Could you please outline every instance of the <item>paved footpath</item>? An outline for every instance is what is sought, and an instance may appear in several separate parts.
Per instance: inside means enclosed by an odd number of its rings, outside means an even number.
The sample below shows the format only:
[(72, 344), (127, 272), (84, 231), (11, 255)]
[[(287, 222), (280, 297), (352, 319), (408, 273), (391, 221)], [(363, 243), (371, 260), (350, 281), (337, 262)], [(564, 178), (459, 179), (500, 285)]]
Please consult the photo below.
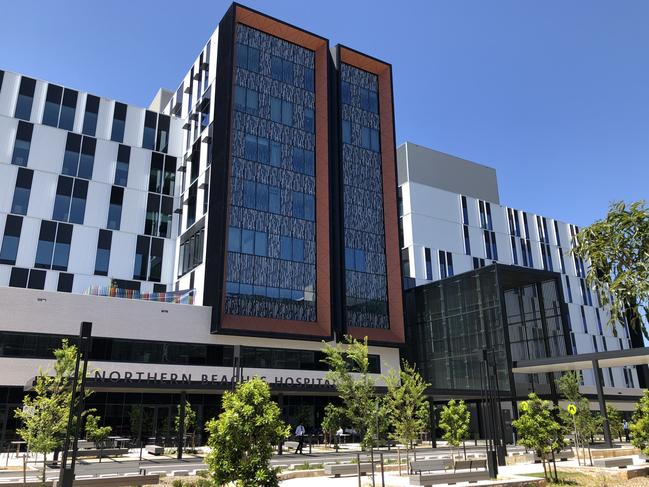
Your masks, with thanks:
[[(157, 457), (146, 455), (140, 463), (139, 458), (139, 450), (132, 450), (130, 457), (117, 459), (103, 459), (101, 463), (95, 460), (83, 460), (77, 463), (76, 470), (77, 477), (111, 475), (131, 475), (139, 473), (141, 469), (145, 469), (147, 473), (164, 473), (168, 475), (176, 471), (186, 471), (189, 475), (206, 468), (202, 457), (187, 455), (181, 460), (165, 456)], [(279, 466), (301, 465), (307, 462), (312, 465), (330, 462), (347, 462), (356, 458), (357, 451), (341, 451), (337, 452), (315, 452), (311, 454), (297, 455), (293, 453), (274, 456), (270, 463)], [(438, 449), (426, 448), (417, 448), (417, 457), (449, 455), (450, 449), (443, 447)], [(22, 470), (0, 471), (0, 483), (10, 481), (22, 480)], [(384, 460), (397, 460), (397, 451), (393, 449), (391, 451), (381, 450), (384, 455)], [(48, 468), (47, 473), (47, 479), (58, 479), (58, 468)], [(467, 454), (484, 453), (484, 447), (473, 447), (467, 447)], [(35, 470), (27, 471), (28, 479), (35, 479), (40, 472)], [(10, 464), (18, 465), (20, 459), (16, 460), (12, 453)], [(4, 453), (0, 458), (0, 465), (4, 465), (7, 459)], [(510, 451), (523, 451), (518, 447), (511, 447)], [(341, 482), (341, 486), (347, 485)]]

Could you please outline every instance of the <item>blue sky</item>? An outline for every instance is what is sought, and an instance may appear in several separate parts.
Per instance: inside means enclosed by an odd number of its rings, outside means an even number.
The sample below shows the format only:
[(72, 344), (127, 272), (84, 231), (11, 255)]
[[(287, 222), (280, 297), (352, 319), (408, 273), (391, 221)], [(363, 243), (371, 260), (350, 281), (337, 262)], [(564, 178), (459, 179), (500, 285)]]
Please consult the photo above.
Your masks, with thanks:
[[(497, 168), (502, 203), (583, 225), (603, 216), (611, 200), (649, 198), (649, 1), (645, 0), (527, 0), (317, 1), (262, 0), (243, 3), (331, 39), (393, 63), (398, 144), (408, 140)], [(131, 0), (50, 2), (23, 0), (4, 3), (0, 33), (0, 67), (146, 107), (160, 86), (174, 89), (230, 3), (218, 0), (184, 2)]]

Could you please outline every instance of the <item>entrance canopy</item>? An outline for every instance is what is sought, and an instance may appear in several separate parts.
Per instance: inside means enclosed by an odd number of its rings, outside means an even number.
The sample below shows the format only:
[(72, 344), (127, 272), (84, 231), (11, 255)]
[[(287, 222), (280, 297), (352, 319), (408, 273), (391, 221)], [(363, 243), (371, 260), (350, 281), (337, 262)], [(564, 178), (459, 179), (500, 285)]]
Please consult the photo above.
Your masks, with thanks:
[(606, 351), (593, 353), (545, 358), (526, 361), (522, 361), (514, 362), (512, 370), (515, 373), (533, 374), (557, 372), (572, 370), (592, 369), (596, 362), (600, 368), (605, 368), (636, 365), (645, 365), (649, 364), (649, 348), (645, 347), (613, 351)]

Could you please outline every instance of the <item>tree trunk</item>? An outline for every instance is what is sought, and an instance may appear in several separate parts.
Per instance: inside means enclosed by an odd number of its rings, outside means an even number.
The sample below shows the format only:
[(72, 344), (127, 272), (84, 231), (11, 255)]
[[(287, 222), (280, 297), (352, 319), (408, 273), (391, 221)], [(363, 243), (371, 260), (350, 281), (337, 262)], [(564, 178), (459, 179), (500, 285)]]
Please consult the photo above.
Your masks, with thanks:
[(590, 463), (591, 466), (593, 466), (593, 462), (592, 457), (590, 443), (588, 446), (588, 451)]
[(42, 481), (44, 485), (46, 481), (46, 455), (44, 452), (43, 457), (43, 462)]
[(554, 472), (555, 482), (558, 483), (558, 476), (556, 466), (556, 459), (554, 451), (552, 453), (552, 463), (554, 468)]
[(541, 456), (541, 459), (544, 472), (544, 477), (546, 480), (550, 480), (548, 477), (546, 467), (545, 457), (543, 456)]

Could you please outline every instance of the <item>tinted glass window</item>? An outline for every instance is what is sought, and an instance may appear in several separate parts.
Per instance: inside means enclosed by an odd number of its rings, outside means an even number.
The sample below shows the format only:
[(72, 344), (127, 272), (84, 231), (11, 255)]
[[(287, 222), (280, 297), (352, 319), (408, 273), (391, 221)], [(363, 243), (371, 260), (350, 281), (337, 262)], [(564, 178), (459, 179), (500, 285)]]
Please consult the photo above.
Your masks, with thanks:
[(137, 240), (134, 267), (134, 274), (133, 279), (146, 280), (147, 268), (149, 257), (149, 249), (150, 237), (138, 236)]
[(30, 78), (22, 77), (15, 112), (15, 117), (24, 120), (29, 120), (31, 116), (32, 107), (36, 81)]
[(12, 156), (12, 164), (22, 166), (27, 166), (30, 149), (33, 127), (31, 123), (20, 121), (18, 125), (14, 149)]
[(161, 274), (163, 253), (164, 242), (162, 239), (154, 238), (151, 241), (150, 266), (148, 280), (156, 282), (159, 282), (161, 278)]
[(52, 219), (60, 221), (68, 221), (69, 217), (70, 205), (72, 195), (73, 183), (73, 178), (63, 176), (59, 176)]
[(88, 181), (80, 179), (76, 179), (74, 185), (72, 196), (69, 222), (74, 223), (83, 224), (85, 212), (86, 201), (88, 185)]
[(156, 150), (161, 152), (166, 153), (168, 149), (169, 136), (170, 124), (170, 116), (160, 114), (158, 117), (158, 122), (156, 142)]
[(68, 224), (59, 223), (57, 232), (52, 265), (52, 269), (67, 271), (73, 226)]
[(81, 142), (82, 138), (80, 135), (72, 133), (68, 133), (62, 169), (62, 174), (73, 176), (77, 176), (81, 147)]
[(111, 140), (118, 142), (123, 142), (126, 116), (127, 112), (127, 105), (121, 103), (115, 102), (113, 120), (111, 135)]
[(130, 146), (119, 145), (118, 151), (115, 174), (114, 184), (121, 186), (127, 186), (130, 156)]
[(96, 144), (96, 139), (86, 136), (83, 139), (79, 164), (78, 176), (87, 179), (92, 179), (92, 176), (94, 164), (94, 160)]
[(109, 267), (110, 255), (112, 240), (112, 232), (105, 230), (99, 230), (95, 266), (95, 274), (100, 275), (107, 276)]
[(18, 171), (11, 212), (17, 214), (25, 215), (27, 212), (32, 184), (33, 172), (32, 170), (20, 167)]
[(57, 225), (55, 222), (45, 221), (44, 219), (41, 224), (35, 262), (35, 267), (40, 268), (50, 268), (51, 264)]
[(107, 223), (107, 228), (111, 229), (120, 230), (122, 208), (123, 196), (124, 189), (120, 187), (114, 186), (111, 189), (111, 191)]
[(87, 95), (86, 102), (86, 106), (84, 115), (84, 119), (82, 132), (86, 135), (95, 136), (98, 114), (100, 98), (92, 95)]
[(59, 115), (63, 93), (63, 88), (59, 86), (50, 84), (48, 87), (46, 97), (42, 122), (43, 124), (55, 127), (58, 125)]
[(57, 287), (57, 291), (62, 292), (72, 292), (72, 288), (74, 275), (66, 273), (60, 273), (59, 275)]
[(0, 263), (4, 264), (13, 265), (15, 264), (16, 260), (22, 225), (22, 217), (7, 215), (2, 243), (0, 250)]
[(42, 270), (37, 270), (33, 269), (29, 271), (29, 275), (27, 287), (31, 289), (40, 289), (40, 290), (44, 289), (45, 285), (46, 271)]
[(155, 146), (156, 125), (157, 121), (157, 117), (156, 113), (146, 110), (145, 115), (143, 137), (142, 147), (144, 148), (153, 150)]
[(14, 267), (11, 271), (9, 285), (11, 287), (16, 287), (23, 288), (27, 287), (27, 285), (29, 270), (27, 269)]
[(75, 90), (65, 89), (62, 102), (59, 121), (59, 128), (67, 130), (73, 130), (76, 109), (78, 94)]

